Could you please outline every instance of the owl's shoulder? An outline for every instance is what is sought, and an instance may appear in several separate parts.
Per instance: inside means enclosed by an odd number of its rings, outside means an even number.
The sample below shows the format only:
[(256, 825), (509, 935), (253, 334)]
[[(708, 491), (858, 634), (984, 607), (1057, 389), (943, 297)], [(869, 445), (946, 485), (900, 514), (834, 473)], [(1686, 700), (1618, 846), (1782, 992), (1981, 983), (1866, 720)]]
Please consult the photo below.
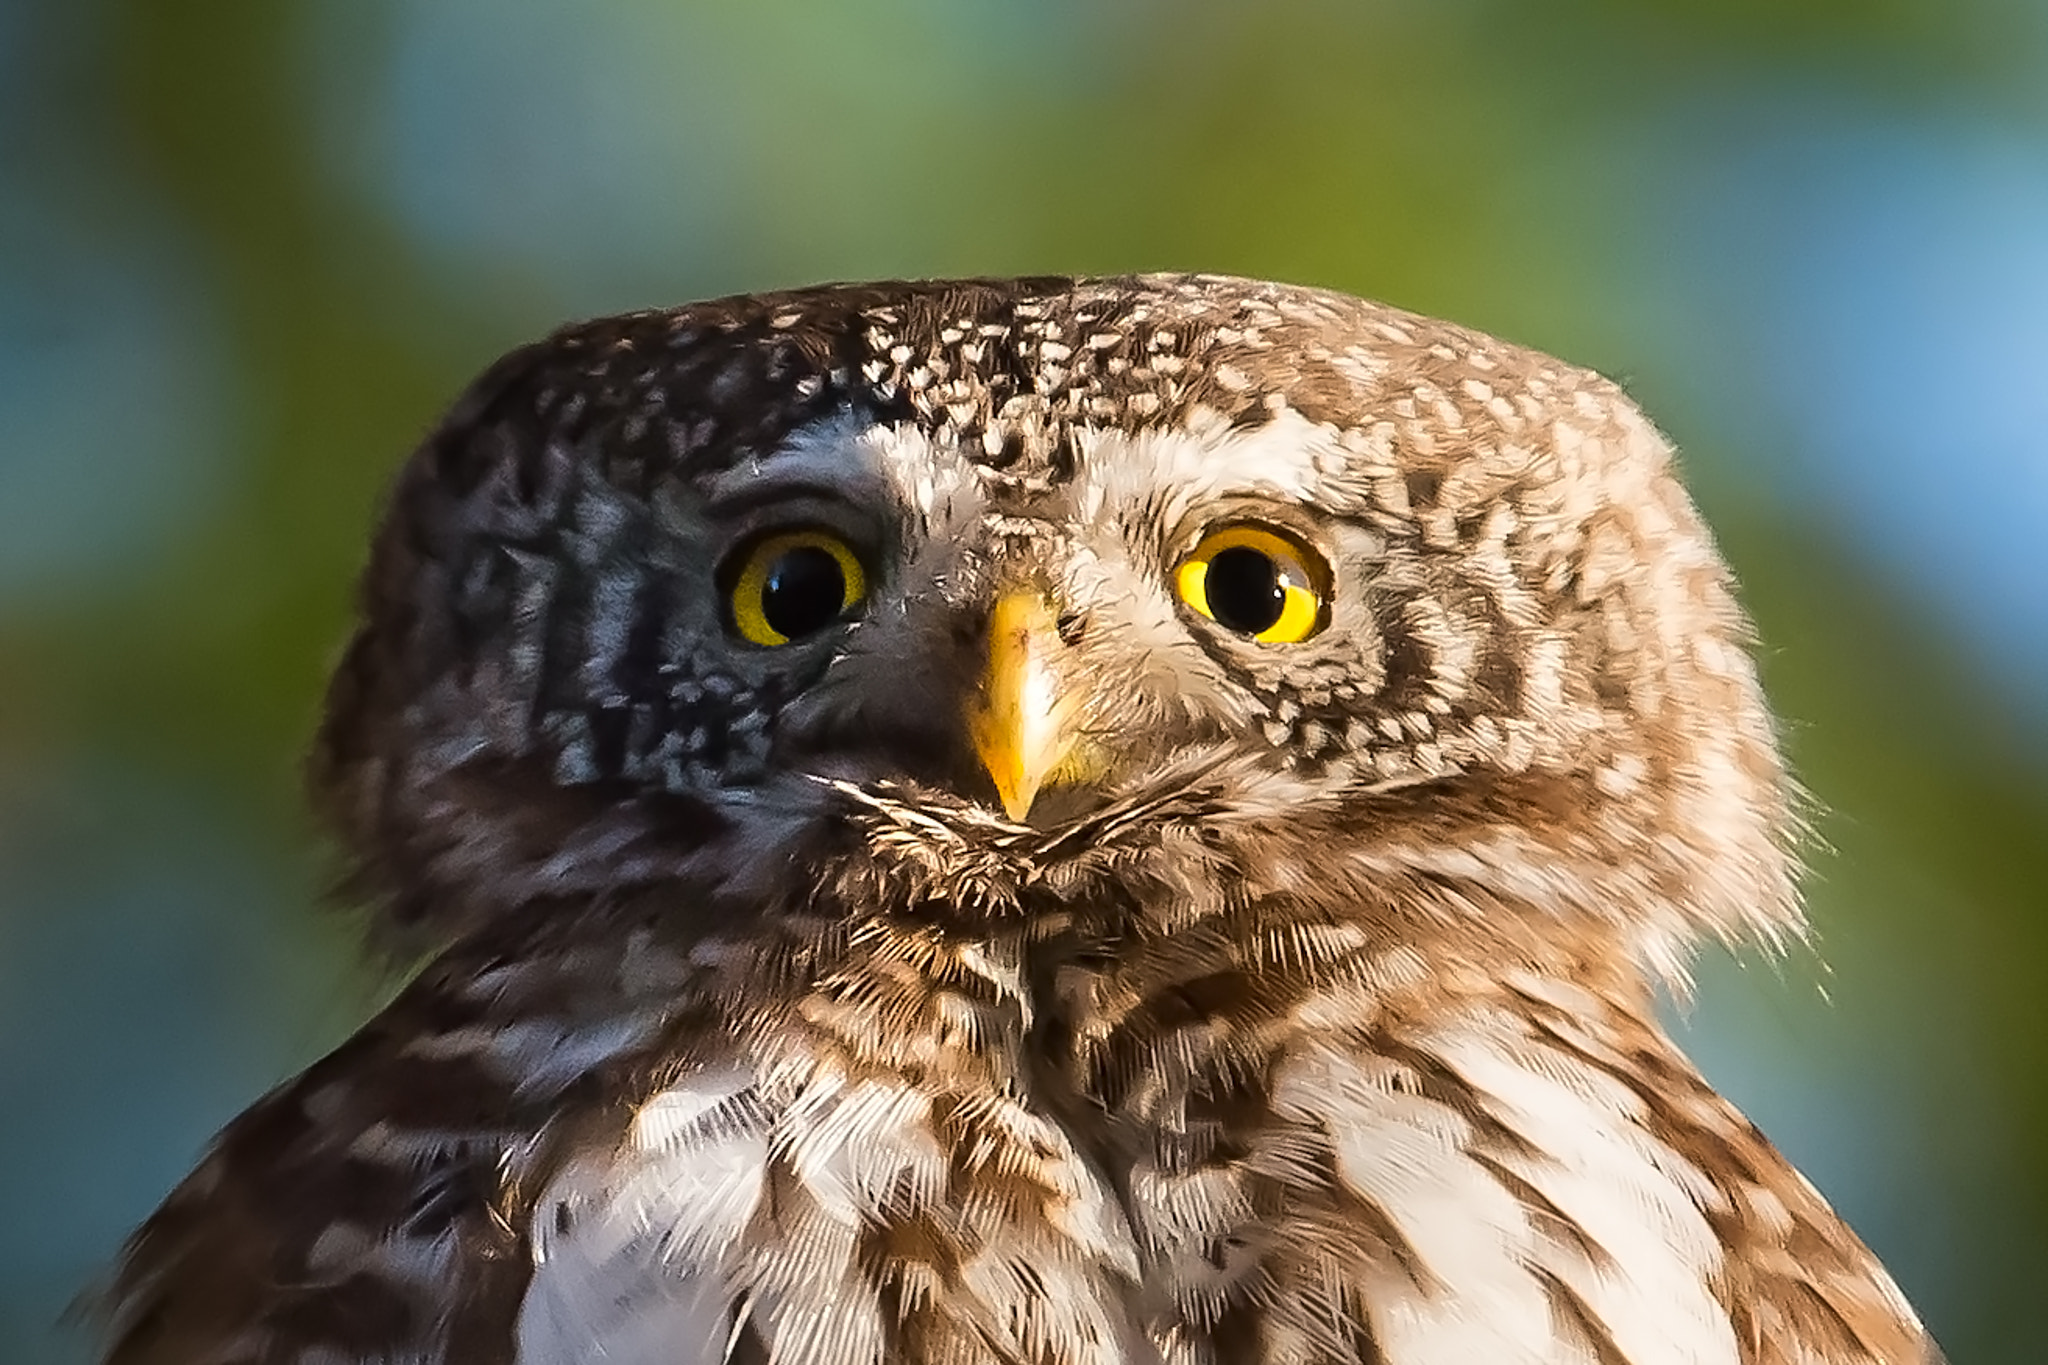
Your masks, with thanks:
[[(528, 1036), (488, 1024), (473, 997), (444, 989), (447, 973), (430, 970), (340, 1047), (257, 1102), (226, 1127), (196, 1168), (132, 1237), (101, 1307), (112, 1324), (108, 1365), (227, 1365), (318, 1348), (341, 1360), (405, 1358), (431, 1340), (455, 1358), (453, 1344), (501, 1338), (524, 1273), (516, 1187), (522, 1166), (540, 1158), (531, 1141), (560, 1088), (522, 1085), (517, 1072), (545, 1059)], [(524, 1052), (516, 1066), (490, 1064), (493, 1048)]]

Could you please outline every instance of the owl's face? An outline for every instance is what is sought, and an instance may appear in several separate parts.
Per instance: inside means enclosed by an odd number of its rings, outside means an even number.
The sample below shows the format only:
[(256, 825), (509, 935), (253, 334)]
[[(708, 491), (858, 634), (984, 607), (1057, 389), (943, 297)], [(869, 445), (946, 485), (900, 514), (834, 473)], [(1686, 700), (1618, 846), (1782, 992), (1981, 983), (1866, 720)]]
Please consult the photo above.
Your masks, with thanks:
[(1099, 431), (1076, 443), (1070, 472), (1058, 481), (990, 479), (987, 465), (918, 425), (835, 417), (794, 433), (772, 452), (710, 477), (677, 504), (680, 534), (696, 549), (691, 664), (731, 679), (743, 748), (645, 775), (707, 794), (754, 786), (773, 774), (800, 773), (860, 786), (915, 786), (925, 805), (973, 807), (1046, 828), (1133, 791), (1229, 760), (1252, 788), (1271, 776), (1292, 797), (1339, 758), (1349, 709), (1383, 678), (1383, 645), (1368, 594), (1383, 543), (1316, 475), (1317, 433), (1298, 418), (1268, 430), (1157, 434)]
[(1787, 916), (1779, 769), (1725, 578), (1648, 425), (1604, 380), (1476, 335), (1333, 294), (1215, 278), (833, 287), (599, 322), (510, 357), (478, 384), (407, 470), (366, 581), (366, 624), (338, 678), (319, 763), (333, 810), (399, 917), (457, 929), (535, 901), (675, 879), (760, 888), (879, 818), (919, 866), (969, 843), (998, 879), (1026, 880), (1115, 844), (1181, 839), (1216, 851), (1344, 840), (1363, 879), (1445, 879), (1638, 923), (1646, 954), (1689, 932)]

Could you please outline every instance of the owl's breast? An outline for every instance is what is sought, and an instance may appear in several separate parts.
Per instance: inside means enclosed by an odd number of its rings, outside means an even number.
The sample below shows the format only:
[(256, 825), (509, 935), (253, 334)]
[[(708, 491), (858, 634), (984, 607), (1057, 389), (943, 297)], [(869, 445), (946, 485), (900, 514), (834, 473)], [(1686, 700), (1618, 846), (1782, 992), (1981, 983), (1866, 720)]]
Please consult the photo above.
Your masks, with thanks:
[(1797, 1320), (1812, 1287), (1785, 1249), (1834, 1237), (1841, 1256), (1821, 1277), (1829, 1312), (1870, 1342), (1923, 1340), (1902, 1298), (1822, 1203), (1675, 1052), (1634, 987), (1595, 990), (1523, 966), (1430, 968), (1412, 947), (1336, 970), (1340, 952), (1372, 953), (1372, 941), (1327, 925), (1244, 967), (1256, 935), (1161, 937), (1133, 968), (1098, 952), (1110, 913), (1071, 901), (1066, 919), (980, 932), (910, 912), (791, 926), (786, 964), (764, 973), (758, 952), (693, 952), (723, 1025), (685, 1039), (692, 1060), (666, 1068), (614, 1137), (569, 1154), (528, 1210), (531, 1273), (515, 1329), (523, 1365), (770, 1361), (784, 1365), (1255, 1365), (1284, 1360), (1452, 1365), (1478, 1360), (1526, 1365), (1745, 1365), (1914, 1358), (1900, 1349), (1816, 1352), (1757, 1326)]
[(770, 1359), (801, 1365), (1041, 1360), (1103, 1365), (1159, 1360), (1141, 1332), (1134, 1301), (1141, 1268), (1131, 1232), (1115, 1196), (1059, 1127), (1011, 1096), (940, 1096), (901, 1077), (851, 1075), (836, 1067), (788, 1057), (775, 1064), (702, 1071), (643, 1103), (618, 1146), (573, 1158), (547, 1185), (533, 1211), (533, 1274), (518, 1317), (518, 1360), (530, 1365), (604, 1361), (611, 1365)]
[[(1261, 1113), (1225, 1117), (1210, 1103), (1223, 1083), (1165, 1034), (1119, 1107), (1077, 1108), (1086, 1097), (1033, 1089), (1032, 1068), (978, 1090), (953, 1068), (861, 1064), (816, 1043), (736, 1044), (730, 1063), (699, 1068), (641, 1103), (617, 1143), (582, 1151), (557, 1171), (530, 1212), (532, 1273), (516, 1326), (523, 1365), (628, 1365), (770, 1360), (797, 1365), (1245, 1365), (1299, 1358), (1439, 1365), (1482, 1359), (1545, 1365), (1734, 1365), (1747, 1360), (1716, 1288), (1724, 1269), (1700, 1172), (1650, 1139), (1632, 1095), (1495, 1012), (1405, 1037), (1400, 1061), (1327, 1029), (1291, 1035), (1261, 1063)], [(1122, 1147), (1104, 1134), (1139, 1127), (1156, 1139)]]

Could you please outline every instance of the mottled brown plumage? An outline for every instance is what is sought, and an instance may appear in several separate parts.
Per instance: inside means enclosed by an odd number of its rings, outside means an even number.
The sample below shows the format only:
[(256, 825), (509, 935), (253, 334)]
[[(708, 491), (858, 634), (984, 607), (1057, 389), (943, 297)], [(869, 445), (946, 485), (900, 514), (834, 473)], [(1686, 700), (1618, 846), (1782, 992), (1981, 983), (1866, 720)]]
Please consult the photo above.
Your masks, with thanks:
[(733, 299), (575, 326), (496, 365), (400, 475), (314, 758), (314, 785), (388, 931), (433, 953), (422, 974), (354, 1039), (241, 1117), (133, 1241), (116, 1292), (111, 1361), (131, 1365), (296, 1361), (1279, 1365), (1285, 1362), (1865, 1365), (1937, 1358), (1896, 1287), (1820, 1197), (1663, 1036), (1651, 999), (1703, 935), (1776, 941), (1797, 931), (1785, 782), (1726, 573), (1647, 422), (1607, 380), (1457, 327), (1321, 291), (1214, 276), (844, 286)]

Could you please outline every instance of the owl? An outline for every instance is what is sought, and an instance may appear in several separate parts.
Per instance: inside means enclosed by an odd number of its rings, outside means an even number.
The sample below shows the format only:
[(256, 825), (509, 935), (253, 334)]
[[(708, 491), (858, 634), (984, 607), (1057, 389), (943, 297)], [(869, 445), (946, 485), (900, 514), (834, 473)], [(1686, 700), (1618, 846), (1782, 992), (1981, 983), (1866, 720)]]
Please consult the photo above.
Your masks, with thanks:
[(310, 780), (382, 931), (424, 965), (356, 1035), (238, 1118), (130, 1243), (108, 1299), (114, 1365), (1898, 1365), (1940, 1358), (1891, 1278), (1809, 1184), (1699, 1073), (1660, 1028), (1655, 1003), (1703, 938), (1779, 942), (1799, 934), (1787, 782), (1727, 571), (1674, 475), (1666, 442), (1611, 382), (1473, 331), (1327, 291), (1222, 277), (1166, 275), (842, 285), (727, 299), (576, 325), (491, 367), (401, 471), (368, 560), (358, 628), (334, 676)]

